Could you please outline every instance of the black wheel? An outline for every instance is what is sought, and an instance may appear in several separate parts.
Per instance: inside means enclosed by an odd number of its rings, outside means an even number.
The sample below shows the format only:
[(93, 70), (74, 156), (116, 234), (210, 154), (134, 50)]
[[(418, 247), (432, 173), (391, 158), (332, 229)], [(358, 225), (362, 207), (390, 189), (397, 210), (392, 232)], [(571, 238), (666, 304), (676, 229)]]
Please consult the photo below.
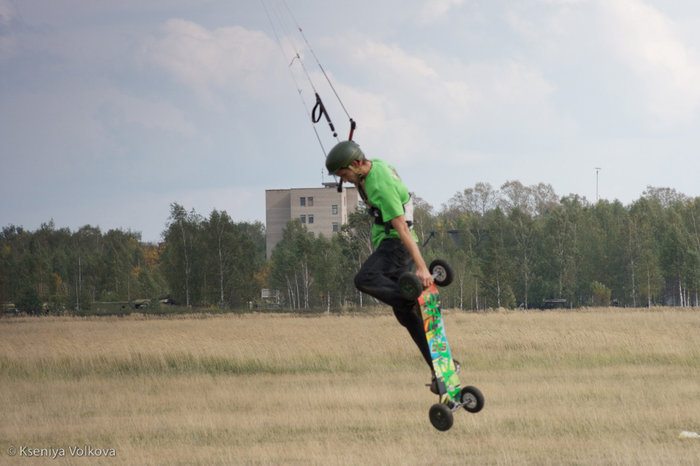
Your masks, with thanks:
[(454, 277), (454, 273), (452, 268), (449, 263), (440, 259), (432, 261), (429, 267), (429, 270), (434, 279), (435, 283), (439, 286), (447, 286), (453, 281)]
[(454, 420), (452, 412), (446, 405), (439, 403), (432, 405), (429, 411), (430, 422), (436, 429), (441, 431), (445, 431), (449, 430), (452, 426)]
[(422, 292), (423, 288), (421, 280), (414, 274), (410, 272), (404, 272), (399, 278), (399, 285), (402, 295), (407, 299), (413, 300), (418, 298)]
[(464, 409), (471, 413), (476, 413), (480, 411), (483, 407), (485, 402), (484, 397), (480, 390), (475, 387), (471, 386), (467, 386), (461, 390), (460, 399), (463, 405)]

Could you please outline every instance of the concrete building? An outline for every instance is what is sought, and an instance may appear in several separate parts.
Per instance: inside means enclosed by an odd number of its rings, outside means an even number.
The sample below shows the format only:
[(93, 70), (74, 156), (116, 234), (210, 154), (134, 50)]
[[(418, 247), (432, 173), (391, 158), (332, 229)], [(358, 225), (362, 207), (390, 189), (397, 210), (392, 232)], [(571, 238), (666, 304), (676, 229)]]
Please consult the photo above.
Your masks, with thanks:
[(267, 258), (269, 259), (276, 244), (281, 240), (284, 228), (289, 220), (298, 218), (312, 232), (317, 235), (322, 234), (328, 238), (348, 221), (348, 215), (356, 210), (359, 203), (359, 197), (356, 187), (344, 185), (342, 193), (337, 192), (337, 183), (323, 183), (323, 188), (299, 188), (266, 190), (266, 242)]

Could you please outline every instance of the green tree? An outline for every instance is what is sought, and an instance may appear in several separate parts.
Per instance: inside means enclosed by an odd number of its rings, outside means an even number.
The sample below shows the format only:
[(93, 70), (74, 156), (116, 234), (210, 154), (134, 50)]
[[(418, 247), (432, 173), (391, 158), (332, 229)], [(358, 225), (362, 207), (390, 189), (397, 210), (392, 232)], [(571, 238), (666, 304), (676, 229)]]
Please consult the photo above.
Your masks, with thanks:
[(617, 302), (627, 302), (632, 293), (633, 283), (629, 244), (629, 223), (628, 212), (619, 201), (611, 202), (601, 200), (591, 208), (584, 211), (587, 220), (581, 224), (580, 245), (581, 256), (580, 279), (583, 284), (595, 281), (603, 283), (610, 287), (612, 295)]
[(210, 298), (211, 302), (217, 302), (220, 307), (225, 307), (227, 300), (224, 291), (230, 287), (230, 276), (229, 272), (235, 259), (236, 250), (239, 240), (238, 231), (233, 222), (226, 212), (219, 212), (213, 209), (207, 221), (203, 223), (202, 232), (204, 240), (205, 261), (207, 265), (207, 273), (212, 275), (211, 280), (205, 281), (211, 284), (205, 294), (205, 298), (211, 294), (217, 296)]
[(240, 306), (254, 300), (259, 294), (263, 283), (261, 273), (265, 260), (265, 248), (264, 229), (258, 221), (256, 224), (242, 223), (235, 224), (236, 234), (229, 237), (236, 242), (230, 245), (231, 259), (228, 272), (228, 282), (229, 296), (228, 301), (231, 306)]
[(101, 259), (103, 251), (102, 235), (100, 229), (86, 224), (72, 235), (73, 247), (74, 254), (72, 262), (72, 270), (74, 274), (74, 286), (72, 290), (72, 300), (75, 304), (76, 311), (89, 310), (93, 302), (96, 301), (98, 285), (100, 279), (102, 263)]
[(314, 241), (313, 252), (314, 264), (313, 269), (315, 277), (314, 284), (318, 295), (321, 300), (325, 302), (326, 311), (329, 312), (331, 308), (333, 294), (342, 280), (340, 276), (341, 267), (339, 267), (340, 257), (340, 250), (335, 245), (332, 239), (327, 239), (322, 235)]
[(585, 201), (577, 196), (562, 197), (561, 204), (543, 216), (542, 241), (538, 248), (539, 259), (536, 266), (537, 276), (535, 287), (538, 299), (557, 298), (564, 298), (571, 304), (579, 304), (578, 293), (581, 287), (578, 283), (579, 247), (579, 227), (583, 214)]
[(517, 271), (516, 288), (516, 295), (520, 296), (520, 301), (525, 309), (529, 309), (529, 295), (530, 291), (534, 249), (538, 233), (537, 222), (526, 212), (520, 208), (516, 208), (511, 211), (508, 219), (511, 225), (511, 229), (513, 233), (514, 242), (513, 246), (515, 267)]
[[(664, 282), (659, 260), (660, 251), (658, 246), (662, 220), (662, 208), (659, 203), (645, 198), (641, 198), (630, 206), (630, 258), (634, 275), (638, 284), (637, 290), (646, 303), (650, 308), (662, 294)], [(633, 306), (637, 301), (633, 300)]]
[(134, 234), (120, 230), (111, 229), (103, 237), (104, 246), (102, 260), (101, 299), (109, 301), (129, 300), (142, 297), (142, 293), (138, 281), (140, 273), (140, 265), (143, 260), (139, 240)]
[(611, 296), (611, 291), (608, 287), (601, 283), (597, 281), (593, 281), (590, 285), (590, 289), (592, 297), (592, 304), (595, 306), (605, 306), (609, 305)]
[(339, 300), (342, 306), (348, 302), (356, 302), (363, 307), (363, 294), (356, 290), (354, 284), (354, 277), (366, 259), (372, 253), (373, 249), (371, 238), (372, 219), (363, 206), (348, 216), (348, 223), (342, 226), (339, 232), (333, 239), (333, 244), (339, 249), (338, 276), (338, 286)]
[(311, 260), (314, 249), (313, 245), (314, 241), (313, 234), (309, 232), (299, 219), (295, 219), (288, 222), (281, 239), (273, 251), (270, 261), (270, 277), (274, 287), (279, 289), (286, 290), (286, 301), (291, 309), (309, 308), (310, 291), (312, 283)]
[(683, 307), (689, 305), (689, 290), (696, 288), (698, 266), (700, 261), (691, 237), (682, 219), (680, 212), (681, 205), (677, 204), (673, 208), (669, 208), (666, 213), (665, 229), (662, 234), (660, 263), (666, 279), (670, 296), (676, 304)]
[(200, 292), (204, 276), (200, 266), (202, 257), (199, 231), (201, 224), (201, 218), (194, 210), (187, 212), (183, 206), (173, 202), (170, 207), (170, 213), (167, 228), (164, 234), (166, 246), (163, 256), (166, 266), (165, 275), (175, 300), (184, 303), (188, 307), (199, 298), (198, 289)]
[(497, 307), (513, 308), (515, 304), (515, 298), (512, 288), (512, 264), (507, 245), (508, 225), (507, 220), (500, 208), (496, 209), (487, 213), (486, 220), (488, 227), (488, 239), (485, 249), (483, 268), (484, 274), (484, 292), (490, 306)]
[(20, 292), (15, 303), (17, 309), (32, 314), (39, 314), (42, 310), (42, 302), (36, 290), (35, 284), (31, 283), (26, 283), (20, 290)]

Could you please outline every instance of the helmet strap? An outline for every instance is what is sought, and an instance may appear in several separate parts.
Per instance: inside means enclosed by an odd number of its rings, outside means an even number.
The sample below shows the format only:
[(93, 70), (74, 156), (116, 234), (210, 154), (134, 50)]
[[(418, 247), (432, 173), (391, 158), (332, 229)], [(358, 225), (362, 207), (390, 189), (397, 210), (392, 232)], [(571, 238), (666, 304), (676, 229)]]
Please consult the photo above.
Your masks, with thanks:
[(361, 168), (359, 168), (353, 165), (348, 166), (348, 168), (355, 174), (358, 176), (360, 180), (364, 180), (365, 176), (362, 171)]

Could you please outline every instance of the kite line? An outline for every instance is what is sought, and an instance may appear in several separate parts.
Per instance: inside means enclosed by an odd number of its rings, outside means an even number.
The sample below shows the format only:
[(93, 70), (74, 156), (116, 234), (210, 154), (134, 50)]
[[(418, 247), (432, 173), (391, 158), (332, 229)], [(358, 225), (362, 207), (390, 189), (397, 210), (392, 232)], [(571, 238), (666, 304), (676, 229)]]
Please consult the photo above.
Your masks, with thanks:
[[(327, 123), (333, 137), (338, 141), (338, 134), (319, 92), (304, 62), (302, 53), (295, 43), (289, 29), (293, 27), (298, 31), (304, 43), (324, 77), (338, 102), (348, 118), (350, 123), (350, 131), (348, 140), (352, 140), (356, 126), (356, 123), (350, 115), (326, 71), (312, 47), (303, 30), (296, 19), (286, 0), (281, 0), (285, 11), (279, 6), (279, 2), (267, 1), (273, 5), (269, 9), (264, 0), (260, 0), (269, 22), (276, 41), (286, 61), (290, 59), (288, 68), (307, 115), (311, 120), (313, 128), (324, 155), (327, 153), (315, 125), (323, 118)], [(299, 65), (314, 94), (315, 103), (310, 112), (302, 89), (292, 69), (295, 64)], [(288, 48), (284, 49), (286, 41)]]

